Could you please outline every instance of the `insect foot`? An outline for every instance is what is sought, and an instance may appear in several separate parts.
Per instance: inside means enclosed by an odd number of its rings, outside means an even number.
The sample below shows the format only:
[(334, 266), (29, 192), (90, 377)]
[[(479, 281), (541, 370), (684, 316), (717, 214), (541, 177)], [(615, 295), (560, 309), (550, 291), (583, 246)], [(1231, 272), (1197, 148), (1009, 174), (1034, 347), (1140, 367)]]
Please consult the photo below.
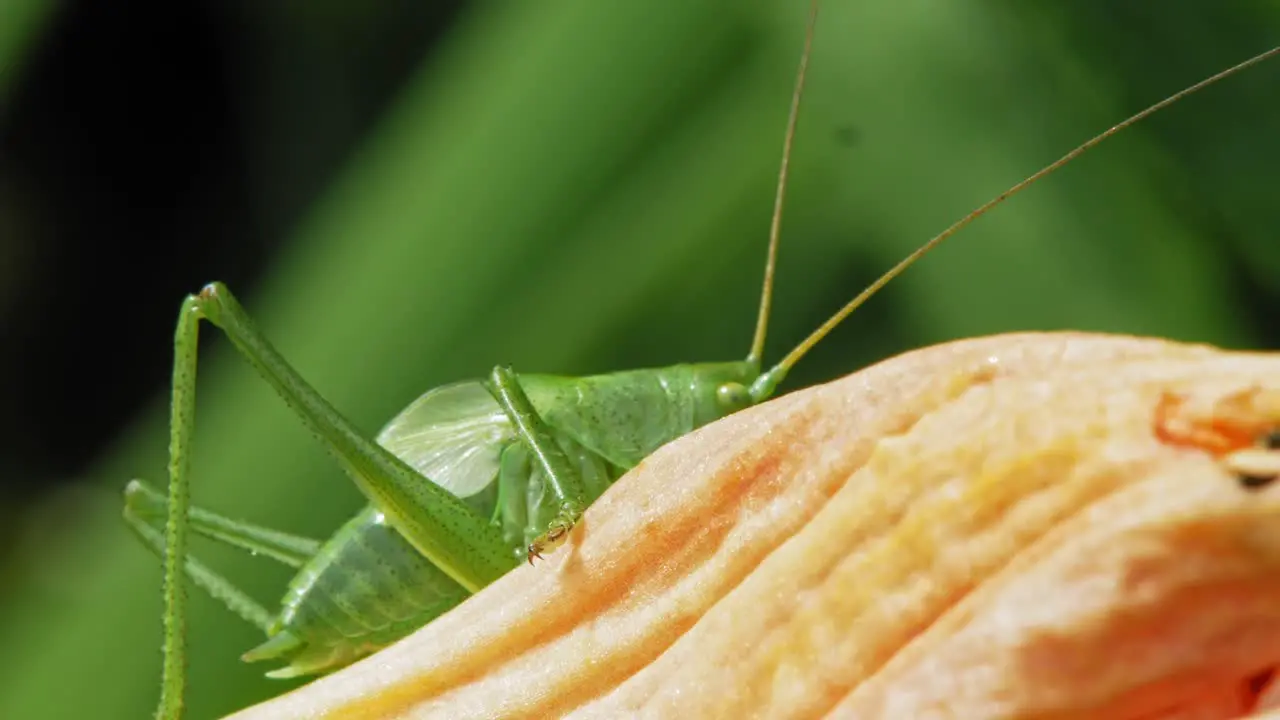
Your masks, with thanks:
[(1280, 426), (1280, 353), (1240, 353), (1155, 339), (1051, 332), (976, 338), (911, 352), (838, 380), (730, 416), (659, 449), (586, 511), (592, 529), (573, 544), (580, 572), (553, 573), (520, 566), (430, 625), (372, 657), (237, 716), (238, 720), (316, 717), (858, 717), (1241, 717), (1274, 705), (1280, 687), (1270, 679), (1280, 660), (1280, 483), (1242, 493), (1229, 458), (1241, 450), (1274, 451), (1271, 431)]
[(575, 503), (567, 502), (563, 507), (559, 516), (551, 521), (546, 532), (533, 540), (528, 547), (527, 558), (530, 565), (534, 565), (534, 559), (543, 559), (542, 553), (550, 552), (562, 545), (573, 528), (581, 518), (582, 512), (581, 506)]

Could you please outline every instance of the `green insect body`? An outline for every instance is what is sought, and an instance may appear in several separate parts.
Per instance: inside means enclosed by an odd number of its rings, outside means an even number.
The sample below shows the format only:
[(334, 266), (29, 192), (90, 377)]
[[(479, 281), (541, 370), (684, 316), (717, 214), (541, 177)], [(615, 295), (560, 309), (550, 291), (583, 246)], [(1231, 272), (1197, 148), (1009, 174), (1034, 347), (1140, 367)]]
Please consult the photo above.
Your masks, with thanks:
[[(282, 660), (286, 665), (267, 674), (274, 678), (329, 672), (387, 645), (426, 624), (471, 594), (420, 554), (374, 506), (367, 506), (348, 521), (301, 566), (267, 629), (268, 641), (244, 655), (246, 661)], [(522, 374), (520, 384), (583, 479), (586, 504), (593, 502), (613, 481), (661, 445), (744, 406), (748, 385), (760, 375), (758, 367), (744, 361), (630, 371), (580, 378)], [(548, 526), (559, 510), (555, 496), (547, 491), (545, 474), (516, 435), (506, 414), (480, 382), (469, 381), (430, 390), (392, 419), (376, 438), (377, 443), (466, 502), (471, 509), (500, 527), (514, 562), (525, 558), (527, 548)]]
[[(1280, 53), (1279, 47), (1202, 81), (1110, 128), (950, 226), (882, 275), (770, 369), (762, 371), (761, 360), (769, 311), (788, 161), (816, 19), (817, 1), (813, 1), (788, 124), (756, 329), (750, 353), (745, 361), (679, 365), (578, 378), (517, 374), (499, 366), (486, 380), (455, 383), (426, 392), (387, 424), (373, 441), (364, 437), (299, 376), (258, 330), (225, 286), (216, 283), (184, 301), (176, 330), (168, 491), (164, 496), (135, 479), (125, 490), (125, 520), (143, 542), (165, 560), (165, 627), (163, 692), (155, 717), (166, 720), (181, 718), (185, 680), (185, 580), (190, 580), (265, 633), (266, 641), (243, 655), (245, 660), (282, 663), (268, 675), (286, 677), (328, 672), (354, 661), (420, 628), (525, 560), (531, 562), (562, 544), (584, 511), (615, 480), (661, 446), (701, 426), (769, 398), (792, 366), (845, 317), (926, 253), (987, 211), (1117, 132), (1209, 84)], [(324, 543), (256, 526), (188, 506), (187, 472), (194, 415), (197, 335), (202, 321), (218, 327), (327, 448), (370, 502)], [(298, 568), (277, 613), (272, 614), (186, 551), (188, 530)]]

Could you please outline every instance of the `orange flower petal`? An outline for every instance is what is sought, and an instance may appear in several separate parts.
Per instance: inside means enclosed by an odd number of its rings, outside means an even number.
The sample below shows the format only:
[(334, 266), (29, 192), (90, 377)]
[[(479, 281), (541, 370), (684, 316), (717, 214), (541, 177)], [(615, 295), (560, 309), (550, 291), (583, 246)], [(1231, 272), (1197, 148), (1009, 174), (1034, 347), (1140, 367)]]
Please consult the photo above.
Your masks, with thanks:
[(564, 547), (533, 567), (518, 568), (433, 624), (374, 656), (235, 718), (574, 717), (1137, 718), (1228, 718), (1280, 705), (1270, 674), (1280, 660), (1280, 483), (1244, 482), (1225, 459), (1280, 423), (1280, 358), (1144, 339), (1064, 333), (998, 336), (927, 348), (728, 418), (664, 447), (596, 502)]

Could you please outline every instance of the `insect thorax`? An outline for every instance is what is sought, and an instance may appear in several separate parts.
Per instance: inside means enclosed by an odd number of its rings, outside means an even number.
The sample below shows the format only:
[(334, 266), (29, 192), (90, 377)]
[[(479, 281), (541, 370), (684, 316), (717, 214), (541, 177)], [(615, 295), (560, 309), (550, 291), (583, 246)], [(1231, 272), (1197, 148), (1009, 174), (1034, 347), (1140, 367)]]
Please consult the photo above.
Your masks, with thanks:
[(759, 373), (756, 365), (743, 361), (720, 363), (685, 364), (653, 369), (629, 371), (577, 378), (538, 375), (522, 376), (521, 380), (535, 406), (549, 424), (623, 469), (629, 469), (667, 442), (744, 407), (747, 403), (735, 395), (727, 402), (721, 387), (746, 388)]

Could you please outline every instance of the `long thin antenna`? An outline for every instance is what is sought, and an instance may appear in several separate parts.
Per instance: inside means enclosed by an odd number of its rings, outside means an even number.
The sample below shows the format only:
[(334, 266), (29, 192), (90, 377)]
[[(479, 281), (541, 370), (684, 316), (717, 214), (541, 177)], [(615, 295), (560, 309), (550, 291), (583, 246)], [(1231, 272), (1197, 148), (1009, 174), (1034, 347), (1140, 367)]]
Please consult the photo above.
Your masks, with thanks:
[(751, 395), (758, 400), (768, 397), (793, 365), (845, 318), (888, 283), (948, 238), (995, 207), (1071, 161), (1113, 135), (1180, 100), (1223, 79), (1280, 54), (1279, 46), (1211, 76), (1156, 103), (1092, 138), (1072, 150), (1056, 161), (1018, 183), (962, 218), (918, 248), (875, 281), (830, 318), (791, 351), (775, 366), (757, 379), (751, 388)]
[(806, 31), (805, 39), (790, 108), (770, 230), (769, 242), (757, 324), (747, 361), (759, 365), (762, 360), (771, 305), (777, 253), (789, 166), (801, 99), (805, 82), (815, 30), (818, 11), (818, 0), (812, 0)]

